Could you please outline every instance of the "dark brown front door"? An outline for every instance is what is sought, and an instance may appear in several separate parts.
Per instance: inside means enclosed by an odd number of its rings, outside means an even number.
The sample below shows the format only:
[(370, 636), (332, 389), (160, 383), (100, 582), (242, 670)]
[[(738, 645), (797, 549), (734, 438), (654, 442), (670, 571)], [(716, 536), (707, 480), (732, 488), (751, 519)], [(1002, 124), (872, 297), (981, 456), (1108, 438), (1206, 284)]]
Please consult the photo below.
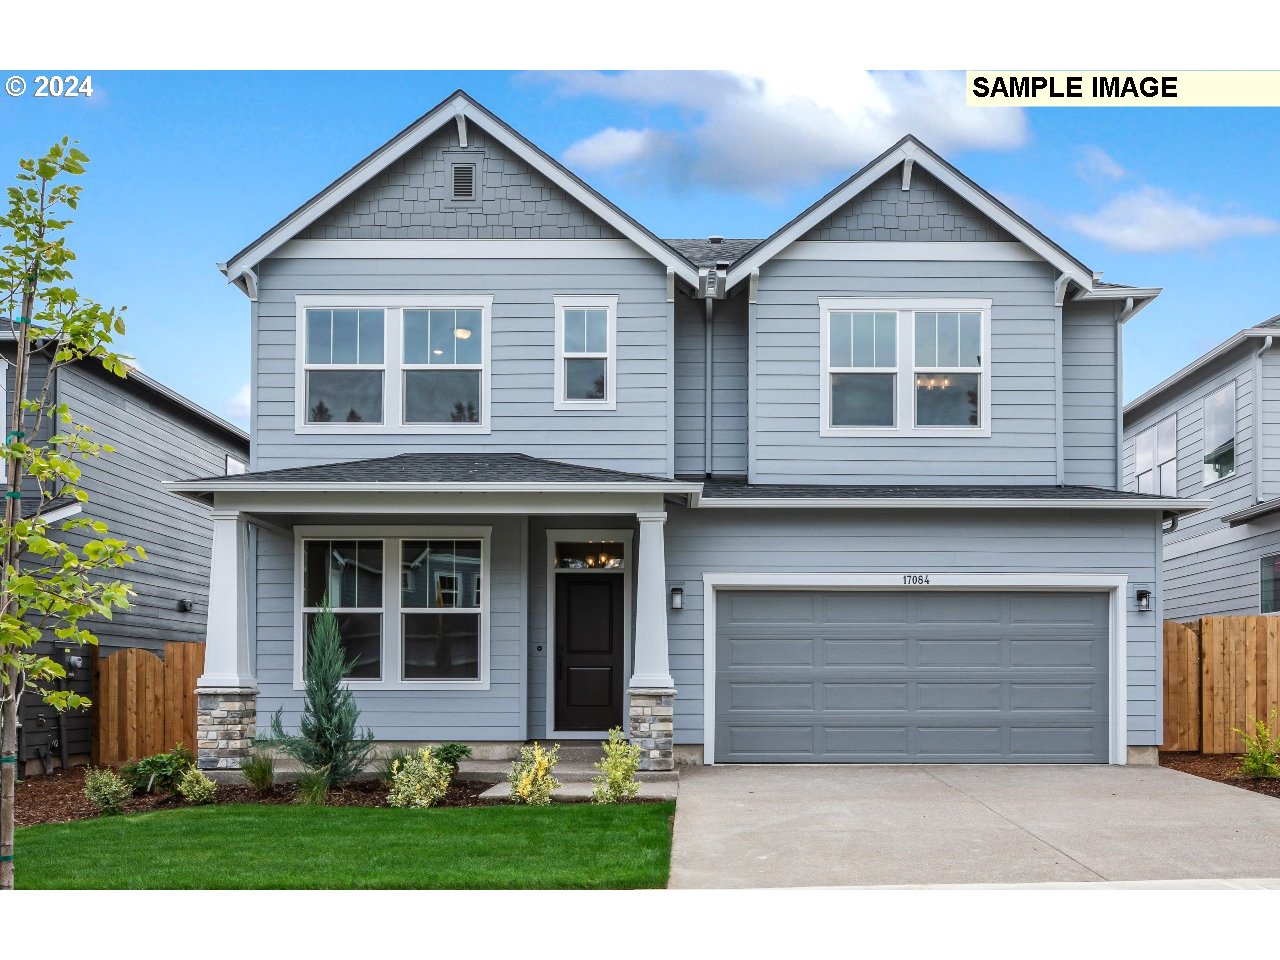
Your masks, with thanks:
[(622, 724), (624, 655), (623, 634), (623, 575), (607, 573), (585, 574), (557, 573), (556, 578), (555, 694), (555, 729), (562, 731), (603, 731)]

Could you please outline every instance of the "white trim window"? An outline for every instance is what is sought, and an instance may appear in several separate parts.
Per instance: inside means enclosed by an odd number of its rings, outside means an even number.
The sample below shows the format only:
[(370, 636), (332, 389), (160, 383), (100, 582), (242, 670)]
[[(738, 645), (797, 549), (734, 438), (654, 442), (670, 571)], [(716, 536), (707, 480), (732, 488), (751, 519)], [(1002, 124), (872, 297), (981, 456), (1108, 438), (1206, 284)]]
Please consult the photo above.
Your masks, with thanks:
[(430, 434), (490, 433), (492, 295), (390, 296), (297, 296), (297, 380), (305, 394), (296, 405), (295, 429), (297, 433), (399, 433)]
[(1177, 497), (1177, 418), (1174, 414), (1136, 435), (1135, 443), (1136, 492), (1171, 497)]
[(1260, 558), (1260, 613), (1265, 615), (1280, 612), (1280, 554), (1272, 554)]
[(1234, 380), (1206, 396), (1203, 402), (1203, 484), (1207, 486), (1230, 477), (1236, 473), (1236, 446), (1237, 408), (1236, 385)]
[(991, 433), (989, 352), (991, 300), (956, 300), (820, 298), (820, 436), (988, 437)]
[(554, 408), (558, 410), (616, 410), (617, 307), (618, 296), (599, 297), (555, 296), (555, 343)]
[[(295, 689), (301, 689), (309, 629), (326, 595), (331, 602), (348, 656), (359, 658), (347, 681), (353, 687), (387, 689), (488, 689), (490, 649), (488, 599), (485, 594), (490, 560), (490, 527), (406, 527), (394, 529), (298, 528), (298, 595), (301, 601), (295, 632)], [(384, 574), (388, 557), (399, 564), (399, 576)]]
[(304, 378), (303, 419), (309, 425), (352, 424), (382, 424), (384, 420), (385, 338), (386, 315), (383, 309), (347, 307), (305, 308), (303, 319)]

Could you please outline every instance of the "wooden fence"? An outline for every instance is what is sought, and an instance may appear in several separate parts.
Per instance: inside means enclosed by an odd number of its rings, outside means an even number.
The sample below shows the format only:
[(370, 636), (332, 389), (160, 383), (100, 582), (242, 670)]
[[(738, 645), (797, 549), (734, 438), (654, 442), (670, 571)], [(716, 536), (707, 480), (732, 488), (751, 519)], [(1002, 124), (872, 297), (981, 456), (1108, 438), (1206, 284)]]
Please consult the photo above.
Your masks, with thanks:
[(94, 669), (91, 751), (92, 763), (104, 765), (118, 764), (170, 749), (180, 741), (194, 752), (196, 745), (196, 682), (203, 670), (204, 644), (172, 641), (165, 644), (163, 660), (147, 650), (128, 648), (97, 660)]
[(1280, 710), (1280, 618), (1263, 616), (1238, 617), (1205, 617), (1187, 624), (1166, 621), (1164, 625), (1164, 749), (1236, 754), (1242, 748), (1236, 729), (1249, 729), (1253, 718), (1267, 718), (1273, 710)]

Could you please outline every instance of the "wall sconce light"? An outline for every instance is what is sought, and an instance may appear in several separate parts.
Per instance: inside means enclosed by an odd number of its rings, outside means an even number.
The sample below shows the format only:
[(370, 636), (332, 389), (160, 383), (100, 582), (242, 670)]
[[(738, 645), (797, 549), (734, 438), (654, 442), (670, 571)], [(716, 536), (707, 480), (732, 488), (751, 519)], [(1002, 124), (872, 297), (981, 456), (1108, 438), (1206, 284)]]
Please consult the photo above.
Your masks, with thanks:
[(1138, 589), (1135, 593), (1136, 604), (1138, 612), (1150, 612), (1152, 609), (1152, 595), (1150, 590), (1144, 589)]
[(670, 606), (672, 610), (679, 610), (683, 609), (684, 595), (684, 591), (682, 587), (678, 586), (672, 586), (670, 592)]

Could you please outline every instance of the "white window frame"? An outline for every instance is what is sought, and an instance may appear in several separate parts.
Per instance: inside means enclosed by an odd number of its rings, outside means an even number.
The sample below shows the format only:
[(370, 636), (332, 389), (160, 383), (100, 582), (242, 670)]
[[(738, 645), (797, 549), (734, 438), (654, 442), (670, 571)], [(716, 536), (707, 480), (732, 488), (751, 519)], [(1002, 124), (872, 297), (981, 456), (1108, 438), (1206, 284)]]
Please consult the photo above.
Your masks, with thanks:
[[(991, 436), (991, 299), (968, 298), (825, 298), (818, 299), (820, 318), (820, 436), (829, 437), (985, 438)], [(894, 427), (836, 426), (831, 423), (831, 403), (830, 326), (832, 312), (897, 312), (897, 364), (895, 368), (876, 368), (874, 372), (896, 374)], [(978, 312), (981, 318), (982, 364), (979, 368), (954, 368), (954, 372), (980, 375), (979, 422), (978, 426), (917, 426), (915, 422), (915, 316), (916, 312)], [(836, 368), (836, 373), (851, 372), (843, 368)], [(934, 372), (944, 371), (939, 368), (927, 368)]]
[[(618, 296), (592, 296), (554, 295), (553, 299), (555, 316), (554, 331), (555, 340), (554, 397), (554, 409), (567, 411), (616, 410), (617, 330)], [(566, 309), (604, 309), (607, 313), (607, 354), (602, 356), (606, 361), (606, 387), (604, 400), (575, 400), (566, 398), (567, 379), (565, 375), (566, 360), (572, 358), (602, 358), (598, 352), (567, 354), (564, 349), (565, 315)]]
[[(295, 297), (295, 434), (360, 435), (410, 434), (431, 435), (491, 433), (492, 371), (492, 315), (493, 295), (461, 294), (457, 295), (397, 296), (299, 295)], [(305, 363), (305, 330), (307, 309), (382, 309), (384, 313), (383, 414), (382, 423), (354, 423), (342, 422), (319, 424), (306, 422), (306, 370), (311, 369), (337, 369), (336, 365), (310, 365)], [(480, 419), (478, 423), (458, 423), (424, 424), (404, 422), (404, 384), (406, 370), (478, 369), (476, 365), (451, 365), (407, 364), (403, 363), (403, 317), (405, 309), (480, 309), (482, 318), (482, 360), (480, 366)], [(352, 369), (372, 370), (380, 368), (374, 365), (360, 365)]]
[[(1239, 474), (1239, 384), (1235, 378), (1209, 391), (1201, 400), (1201, 443), (1200, 474), (1203, 488), (1207, 488), (1235, 477)], [(1233, 466), (1232, 472), (1216, 479), (1206, 479), (1205, 460), (1207, 437), (1208, 404), (1211, 398), (1227, 388), (1231, 388), (1233, 399), (1232, 424)]]
[(424, 608), (402, 608), (400, 562), (402, 540), (477, 540), (481, 542), (480, 585), (490, 585), (492, 530), (491, 526), (403, 526), (371, 527), (349, 526), (295, 526), (294, 663), (293, 690), (304, 690), (303, 660), (305, 649), (303, 594), (303, 557), (305, 540), (380, 540), (384, 552), (381, 660), (381, 680), (347, 679), (343, 684), (353, 690), (440, 690), (481, 691), (490, 689), (491, 631), (490, 603), (487, 588), (480, 591), (479, 673), (476, 679), (457, 679), (407, 680), (402, 678), (403, 660), (402, 612), (423, 612)]
[[(1151, 470), (1154, 482), (1154, 495), (1176, 497), (1178, 484), (1177, 423), (1177, 416), (1176, 412), (1161, 419), (1135, 436), (1134, 455), (1134, 492), (1141, 492), (1141, 476), (1149, 471), (1138, 471), (1138, 452), (1143, 437), (1148, 434), (1153, 434), (1152, 446), (1153, 452), (1153, 462)], [(1159, 428), (1169, 421), (1173, 421), (1174, 436), (1172, 457), (1163, 460), (1159, 460)], [(1159, 481), (1162, 474), (1162, 467), (1169, 463), (1174, 463), (1174, 490), (1167, 494), (1159, 488)]]

